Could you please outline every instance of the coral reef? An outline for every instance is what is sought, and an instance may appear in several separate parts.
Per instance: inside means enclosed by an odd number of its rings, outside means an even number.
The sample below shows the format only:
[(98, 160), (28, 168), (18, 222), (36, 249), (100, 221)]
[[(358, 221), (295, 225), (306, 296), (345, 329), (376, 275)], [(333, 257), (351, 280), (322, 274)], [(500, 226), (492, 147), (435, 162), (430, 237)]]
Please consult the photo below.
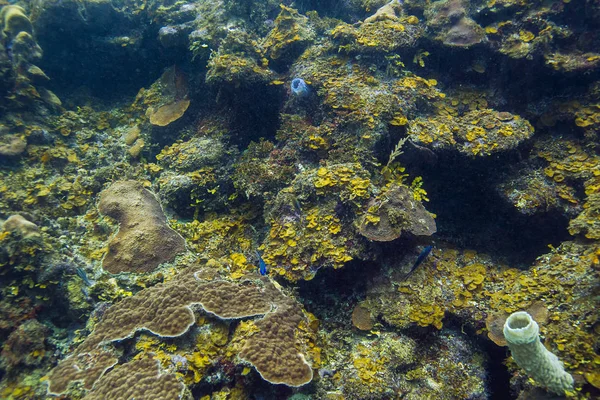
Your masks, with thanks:
[(12, 332), (2, 346), (1, 361), (5, 366), (7, 370), (13, 370), (17, 367), (23, 365), (30, 367), (40, 365), (42, 360), (46, 355), (46, 348), (45, 341), (48, 334), (48, 328), (34, 319), (25, 322)]
[(455, 148), (461, 153), (471, 157), (478, 156), (486, 156), (498, 152), (512, 149), (533, 135), (534, 129), (529, 122), (520, 117), (507, 112), (496, 112), (490, 109), (471, 111), (459, 117), (442, 116), (424, 119), (415, 119), (409, 123), (408, 134), (416, 141), (436, 149)]
[[(0, 0), (0, 395), (2, 399), (81, 398), (316, 399), (434, 399), (545, 398), (553, 391), (578, 400), (590, 400), (600, 394), (598, 297), (600, 220), (600, 6), (597, 1), (351, 0), (316, 1), (202, 0), (178, 1), (138, 0)], [(527, 312), (537, 321), (545, 349), (560, 359), (573, 382), (558, 388), (520, 368), (518, 355), (511, 357), (502, 329), (514, 312)]]
[(276, 306), (276, 311), (270, 313), (256, 323), (258, 331), (248, 339), (240, 353), (241, 358), (251, 363), (265, 380), (271, 383), (297, 387), (308, 383), (312, 380), (313, 374), (311, 366), (306, 361), (302, 353), (298, 353), (297, 348), (292, 345), (295, 341), (295, 330), (303, 317), (300, 307), (293, 299), (282, 297)]
[[(432, 325), (440, 329), (449, 313), (463, 317), (479, 332), (483, 333), (487, 316), (527, 309), (542, 302), (546, 310), (550, 310), (547, 325), (541, 328), (546, 335), (547, 342), (553, 341), (552, 349), (556, 350), (572, 374), (584, 375), (595, 369), (586, 364), (595, 358), (593, 351), (595, 340), (591, 331), (596, 319), (585, 317), (586, 310), (598, 302), (589, 297), (596, 279), (594, 270), (590, 273), (589, 268), (595, 268), (597, 246), (590, 249), (580, 244), (567, 242), (545, 255), (527, 272), (504, 267), (495, 267), (492, 261), (471, 251), (460, 253), (449, 249), (436, 256), (435, 266), (431, 261), (425, 261), (425, 266), (407, 281), (403, 281), (401, 271), (390, 271), (390, 276), (373, 280), (367, 300), (363, 305), (375, 316), (379, 316), (394, 326), (405, 327), (415, 324), (421, 326)], [(579, 308), (566, 310), (558, 306), (565, 301), (577, 301), (581, 301)], [(568, 324), (572, 318), (580, 319), (585, 327), (574, 328)], [(442, 280), (447, 283), (442, 286), (433, 284), (434, 280)], [(419, 285), (409, 282), (415, 279), (419, 281)], [(569, 341), (571, 346), (564, 346)]]
[(42, 102), (50, 109), (60, 109), (62, 104), (56, 95), (45, 87), (50, 79), (35, 63), (40, 62), (42, 55), (42, 50), (35, 39), (33, 26), (24, 8), (18, 5), (5, 5), (0, 11), (0, 18), (2, 33), (0, 37), (2, 51), (8, 50), (9, 58), (11, 66), (6, 65), (6, 70), (12, 69), (12, 74), (6, 73), (7, 80), (12, 83), (4, 95), (8, 101), (8, 106), (12, 108), (18, 108), (26, 106), (36, 101)]
[(118, 181), (100, 193), (98, 208), (100, 213), (115, 219), (119, 222), (119, 230), (108, 245), (108, 251), (104, 257), (102, 263), (103, 268), (110, 273), (129, 272), (148, 272), (153, 270), (161, 263), (172, 260), (175, 256), (185, 250), (185, 242), (183, 238), (169, 227), (160, 204), (153, 193), (144, 188), (141, 183), (134, 181)]
[(265, 38), (262, 44), (266, 57), (280, 68), (290, 65), (302, 52), (314, 38), (314, 33), (308, 23), (308, 18), (299, 14), (297, 10), (281, 5), (281, 11), (274, 21), (274, 27)]

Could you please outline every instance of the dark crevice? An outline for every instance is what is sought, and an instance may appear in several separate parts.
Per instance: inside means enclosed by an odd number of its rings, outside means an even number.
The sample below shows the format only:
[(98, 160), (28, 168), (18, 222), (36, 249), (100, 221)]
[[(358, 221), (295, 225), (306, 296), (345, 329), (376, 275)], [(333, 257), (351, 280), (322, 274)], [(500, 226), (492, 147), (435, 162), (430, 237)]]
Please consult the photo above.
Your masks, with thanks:
[(459, 246), (485, 252), (513, 266), (527, 267), (540, 255), (546, 252), (549, 244), (556, 246), (570, 237), (567, 230), (568, 219), (557, 211), (550, 211), (542, 214), (530, 216), (521, 214), (511, 205), (502, 199), (494, 188), (505, 167), (518, 161), (518, 157), (513, 161), (506, 157), (516, 157), (516, 154), (490, 158), (483, 160), (468, 160), (447, 154), (441, 155), (435, 168), (424, 173), (424, 179), (430, 200), (426, 205), (427, 209), (437, 215), (436, 220), (438, 231), (435, 237), (455, 244)]

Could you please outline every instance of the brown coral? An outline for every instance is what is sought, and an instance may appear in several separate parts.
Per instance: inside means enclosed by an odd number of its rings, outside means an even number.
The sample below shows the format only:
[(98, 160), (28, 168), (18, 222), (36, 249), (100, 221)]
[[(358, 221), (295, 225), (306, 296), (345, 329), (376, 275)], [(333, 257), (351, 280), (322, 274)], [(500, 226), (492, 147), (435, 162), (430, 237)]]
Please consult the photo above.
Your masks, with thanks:
[(168, 104), (164, 105), (160, 107), (156, 110), (152, 109), (148, 109), (148, 113), (151, 124), (158, 126), (166, 126), (182, 117), (185, 112), (188, 108), (191, 102), (187, 99), (181, 99)]
[[(71, 382), (82, 381), (84, 389), (91, 389), (96, 381), (109, 369), (118, 363), (118, 357), (112, 351), (104, 351), (100, 349), (94, 349), (89, 352), (79, 352), (79, 348), (77, 352), (59, 363), (49, 374), (49, 379), (48, 394), (57, 395), (65, 392)], [(85, 347), (85, 343), (80, 347)]]
[(369, 204), (369, 210), (362, 220), (360, 227), (360, 233), (369, 239), (375, 241), (390, 241), (400, 237), (402, 232), (409, 232), (412, 234), (420, 236), (429, 236), (436, 232), (436, 224), (433, 217), (413, 195), (409, 188), (405, 186), (395, 186), (385, 192), (380, 199), (374, 199)]
[(354, 309), (352, 313), (352, 322), (353, 326), (360, 330), (367, 331), (371, 330), (374, 326), (373, 319), (369, 310), (365, 306), (361, 304), (357, 304)]
[(130, 272), (150, 272), (160, 264), (171, 260), (178, 254), (185, 250), (185, 242), (183, 238), (169, 227), (161, 207), (154, 194), (143, 187), (141, 183), (134, 181), (120, 181), (114, 183), (108, 188), (101, 192), (98, 208), (102, 214), (116, 219), (120, 225), (117, 235), (110, 241), (108, 252), (103, 260), (103, 268), (111, 273)]
[(482, 27), (477, 24), (476, 22), (469, 18), (463, 18), (462, 20), (439, 36), (439, 37), (445, 45), (453, 47), (468, 47), (482, 42), (486, 37), (485, 33)]
[(312, 369), (295, 345), (295, 331), (303, 316), (300, 306), (294, 300), (279, 294), (277, 310), (256, 323), (260, 331), (251, 336), (240, 353), (241, 358), (251, 363), (266, 381), (276, 384), (283, 384), (294, 387), (301, 386), (310, 382), (313, 376)]
[(38, 226), (32, 222), (20, 215), (16, 214), (9, 216), (5, 222), (0, 225), (1, 229), (7, 232), (12, 232), (18, 234), (21, 238), (26, 239), (30, 239), (38, 237), (40, 235)]
[(26, 150), (27, 142), (23, 138), (16, 136), (2, 135), (4, 136), (0, 136), (0, 156), (16, 156), (21, 154)]
[[(104, 372), (116, 364), (118, 360), (112, 352), (102, 349), (102, 345), (130, 337), (138, 330), (145, 329), (165, 338), (183, 335), (196, 320), (190, 306), (199, 305), (206, 311), (222, 319), (241, 318), (268, 314), (263, 320), (257, 322), (260, 332), (248, 339), (244, 349), (245, 359), (253, 364), (266, 380), (296, 387), (312, 380), (312, 371), (298, 350), (294, 338), (294, 332), (303, 315), (299, 305), (293, 300), (285, 296), (267, 279), (234, 283), (218, 280), (207, 282), (200, 281), (195, 273), (187, 272), (169, 282), (145, 289), (113, 306), (107, 311), (95, 330), (80, 346), (73, 355), (61, 362), (49, 375), (49, 392), (55, 394), (65, 393), (70, 382), (83, 380), (85, 388), (91, 388)], [(276, 358), (279, 363), (272, 363)]]
[(122, 365), (118, 366), (98, 380), (94, 386), (94, 389), (83, 399), (90, 400), (146, 399), (174, 400), (180, 399), (185, 386), (178, 380), (175, 374), (167, 373), (161, 373), (158, 361), (149, 357), (132, 361)]

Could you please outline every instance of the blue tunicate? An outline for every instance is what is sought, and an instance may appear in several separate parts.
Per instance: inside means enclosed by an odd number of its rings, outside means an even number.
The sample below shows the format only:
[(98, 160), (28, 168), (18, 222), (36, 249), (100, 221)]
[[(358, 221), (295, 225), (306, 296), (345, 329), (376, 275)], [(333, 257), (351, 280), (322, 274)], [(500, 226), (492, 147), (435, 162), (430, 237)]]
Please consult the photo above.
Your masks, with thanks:
[(309, 94), (309, 90), (308, 86), (305, 81), (301, 78), (297, 78), (293, 79), (290, 86), (291, 86), (292, 93), (297, 96), (303, 97)]

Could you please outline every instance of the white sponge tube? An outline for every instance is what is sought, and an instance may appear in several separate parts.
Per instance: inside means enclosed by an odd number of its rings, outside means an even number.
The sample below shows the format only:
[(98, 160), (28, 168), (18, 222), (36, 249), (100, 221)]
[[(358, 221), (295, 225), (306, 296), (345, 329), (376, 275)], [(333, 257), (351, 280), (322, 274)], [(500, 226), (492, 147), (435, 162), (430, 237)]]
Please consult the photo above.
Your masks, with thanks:
[(573, 377), (565, 371), (563, 365), (554, 354), (547, 350), (541, 342), (539, 338), (539, 326), (529, 313), (525, 312), (515, 312), (508, 317), (504, 325), (503, 332), (506, 340), (511, 351), (512, 356), (518, 366), (524, 369), (526, 373), (538, 383), (554, 393), (563, 395), (565, 391), (573, 390)]

